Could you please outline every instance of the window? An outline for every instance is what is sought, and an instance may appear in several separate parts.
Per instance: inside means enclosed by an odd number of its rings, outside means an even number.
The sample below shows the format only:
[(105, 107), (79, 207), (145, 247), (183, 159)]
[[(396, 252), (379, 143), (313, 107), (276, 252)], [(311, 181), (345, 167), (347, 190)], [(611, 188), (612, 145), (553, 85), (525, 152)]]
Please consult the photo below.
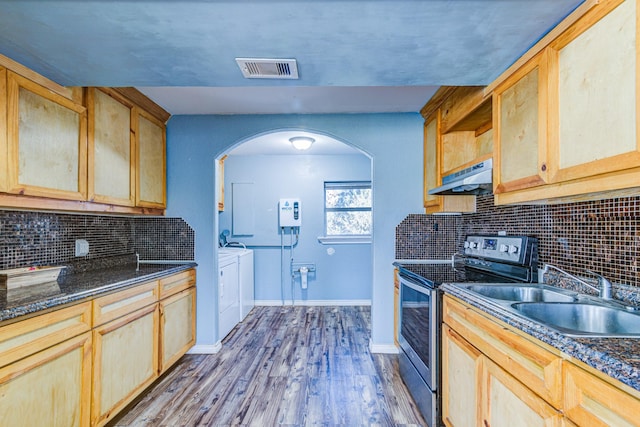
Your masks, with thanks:
[(370, 237), (372, 232), (372, 197), (371, 182), (367, 181), (363, 182), (325, 182), (325, 236), (330, 237)]

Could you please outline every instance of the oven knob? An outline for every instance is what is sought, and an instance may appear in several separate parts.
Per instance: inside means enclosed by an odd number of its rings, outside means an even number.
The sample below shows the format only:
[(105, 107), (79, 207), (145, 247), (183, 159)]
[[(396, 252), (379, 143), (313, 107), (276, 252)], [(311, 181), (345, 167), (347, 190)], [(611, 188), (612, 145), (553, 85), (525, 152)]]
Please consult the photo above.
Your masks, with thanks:
[(478, 247), (478, 243), (476, 242), (471, 242), (470, 241), (469, 246), (472, 249), (476, 249)]
[(513, 245), (509, 245), (508, 251), (510, 254), (514, 254), (518, 253), (519, 248), (518, 247), (518, 246)]
[(466, 249), (470, 247), (470, 243), (467, 241), (465, 241), (464, 244), (464, 248)]
[(505, 244), (501, 244), (499, 248), (499, 251), (502, 252), (508, 252), (509, 246)]

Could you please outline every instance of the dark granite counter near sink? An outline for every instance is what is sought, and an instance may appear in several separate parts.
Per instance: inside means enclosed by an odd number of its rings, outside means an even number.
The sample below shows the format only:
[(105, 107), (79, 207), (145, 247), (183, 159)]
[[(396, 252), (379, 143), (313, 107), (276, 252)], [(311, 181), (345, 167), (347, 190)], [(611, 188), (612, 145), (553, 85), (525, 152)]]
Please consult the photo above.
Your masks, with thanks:
[(0, 322), (6, 321), (82, 300), (90, 297), (94, 297), (131, 286), (174, 274), (197, 266), (192, 262), (186, 262), (182, 264), (140, 264), (138, 271), (135, 263), (84, 271), (74, 271), (58, 276), (57, 284), (53, 282), (48, 284), (35, 286), (28, 289), (0, 290)]
[(440, 287), (446, 294), (450, 294), (512, 326), (546, 343), (572, 357), (610, 376), (635, 389), (640, 391), (640, 339), (626, 338), (574, 338), (566, 336), (550, 329), (538, 323), (517, 315), (496, 305), (487, 303), (484, 299), (469, 291), (454, 284), (444, 284)]

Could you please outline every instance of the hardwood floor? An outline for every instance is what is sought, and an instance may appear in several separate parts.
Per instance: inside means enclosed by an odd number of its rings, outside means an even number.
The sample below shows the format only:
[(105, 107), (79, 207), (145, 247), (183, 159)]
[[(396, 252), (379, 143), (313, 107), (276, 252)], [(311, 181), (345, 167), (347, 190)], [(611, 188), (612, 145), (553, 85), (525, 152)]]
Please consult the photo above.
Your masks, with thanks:
[(399, 376), (396, 355), (371, 354), (368, 347), (370, 334), (370, 307), (319, 307), (287, 306), (282, 307), (257, 307), (223, 341), (223, 348), (219, 353), (211, 355), (186, 355), (131, 408), (111, 425), (116, 426), (338, 426), (427, 426)]

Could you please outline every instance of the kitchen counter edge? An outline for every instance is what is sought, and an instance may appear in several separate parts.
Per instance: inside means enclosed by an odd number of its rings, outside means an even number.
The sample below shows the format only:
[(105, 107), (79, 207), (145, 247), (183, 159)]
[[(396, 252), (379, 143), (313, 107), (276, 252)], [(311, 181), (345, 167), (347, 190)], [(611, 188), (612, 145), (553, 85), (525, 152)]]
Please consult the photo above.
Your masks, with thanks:
[[(70, 274), (58, 280), (60, 288), (67, 287), (73, 290), (49, 297), (44, 297), (19, 305), (0, 308), (0, 327), (17, 321), (56, 309), (91, 298), (103, 295), (188, 270), (197, 266), (196, 262), (186, 262), (182, 264), (156, 264), (152, 266), (140, 266), (140, 270), (135, 270), (135, 265), (118, 268), (116, 267), (105, 270), (91, 271), (79, 274)], [(82, 282), (82, 286), (77, 285)]]

